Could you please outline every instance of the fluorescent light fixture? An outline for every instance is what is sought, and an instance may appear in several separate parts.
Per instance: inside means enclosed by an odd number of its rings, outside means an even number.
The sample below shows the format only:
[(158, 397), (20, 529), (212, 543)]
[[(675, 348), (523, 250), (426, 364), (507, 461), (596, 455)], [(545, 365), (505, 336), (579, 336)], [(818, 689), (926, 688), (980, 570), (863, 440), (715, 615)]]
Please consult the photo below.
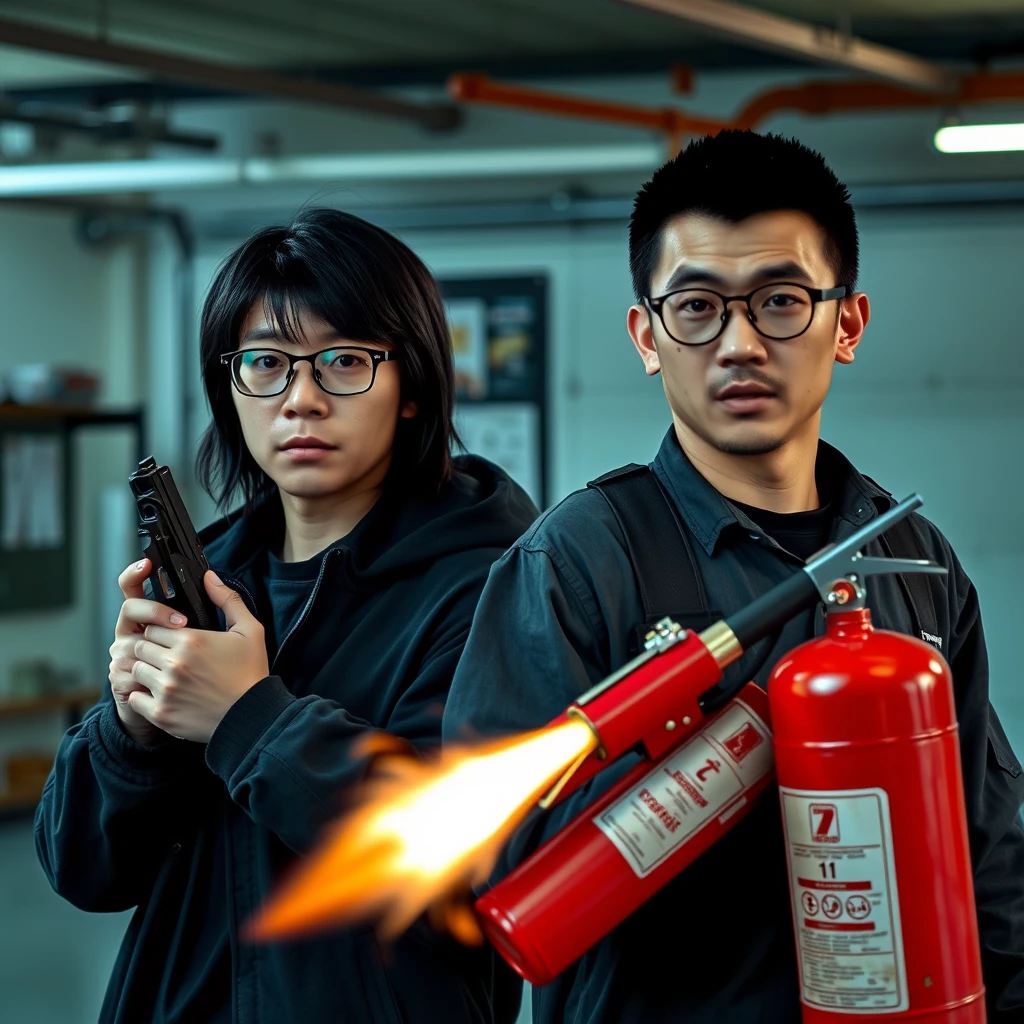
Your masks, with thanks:
[(1024, 123), (1006, 123), (1002, 124), (963, 125), (947, 126), (939, 129), (935, 134), (934, 141), (936, 148), (942, 153), (966, 153), (1024, 151)]
[(618, 173), (648, 173), (666, 158), (664, 147), (656, 142), (639, 144), (480, 150), (406, 151), (370, 154), (319, 154), (273, 157), (117, 161), (0, 167), (0, 197), (18, 197), (161, 191), (266, 184), (315, 183), (354, 183)]
[(174, 188), (190, 188), (229, 184), (238, 181), (237, 162), (188, 160), (150, 161), (146, 160), (38, 165), (27, 165), (0, 169), (0, 196), (34, 196), (88, 194), (111, 192), (147, 191)]

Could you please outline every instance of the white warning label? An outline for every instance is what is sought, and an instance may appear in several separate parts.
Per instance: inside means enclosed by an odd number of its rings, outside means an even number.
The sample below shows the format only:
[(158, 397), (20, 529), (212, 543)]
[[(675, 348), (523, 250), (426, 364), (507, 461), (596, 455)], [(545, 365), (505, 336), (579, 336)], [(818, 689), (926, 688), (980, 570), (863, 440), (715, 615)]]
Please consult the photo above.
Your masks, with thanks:
[(647, 875), (699, 830), (714, 819), (726, 820), (746, 802), (745, 792), (774, 769), (771, 734), (766, 724), (743, 702), (736, 700), (675, 752), (656, 766), (638, 785), (592, 820), (617, 848), (640, 878)]
[(809, 1005), (852, 1014), (882, 1010), (903, 1011), (909, 1007), (887, 793), (881, 789), (846, 791), (805, 791), (779, 787), (789, 858), (790, 880), (803, 998)]

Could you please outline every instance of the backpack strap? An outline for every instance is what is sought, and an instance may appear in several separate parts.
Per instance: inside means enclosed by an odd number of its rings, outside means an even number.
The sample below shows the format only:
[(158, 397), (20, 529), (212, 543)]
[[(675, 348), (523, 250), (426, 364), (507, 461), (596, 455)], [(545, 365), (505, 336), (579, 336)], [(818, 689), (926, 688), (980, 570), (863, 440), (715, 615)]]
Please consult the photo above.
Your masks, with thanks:
[[(919, 573), (898, 574), (898, 580), (909, 608), (917, 636), (926, 640), (925, 633), (932, 637), (940, 636), (936, 608), (930, 575)], [(916, 559), (929, 559), (930, 555), (911, 516), (898, 522), (878, 538), (879, 542), (888, 557)]]
[(688, 537), (658, 479), (648, 466), (631, 464), (591, 481), (588, 486), (600, 492), (608, 503), (623, 533), (639, 587), (645, 619), (635, 630), (634, 642), (639, 650), (642, 646), (642, 638), (653, 625), (667, 616), (689, 629), (703, 629), (720, 616), (708, 608), (705, 590)]

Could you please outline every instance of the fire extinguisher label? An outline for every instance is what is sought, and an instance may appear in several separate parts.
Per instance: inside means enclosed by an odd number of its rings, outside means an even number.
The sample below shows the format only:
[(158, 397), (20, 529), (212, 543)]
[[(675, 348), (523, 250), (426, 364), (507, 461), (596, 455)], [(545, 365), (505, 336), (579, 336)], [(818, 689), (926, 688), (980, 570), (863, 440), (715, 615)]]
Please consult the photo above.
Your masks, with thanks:
[(746, 791), (775, 769), (771, 734), (766, 724), (741, 700), (734, 701), (669, 757), (662, 761), (635, 787), (593, 819), (639, 877), (645, 877), (702, 828), (715, 820), (724, 821), (746, 804)]
[(887, 793), (880, 788), (851, 791), (805, 791), (779, 787), (789, 856), (790, 882), (803, 997), (807, 1004), (836, 1012), (863, 1013), (907, 1010), (909, 1005)]

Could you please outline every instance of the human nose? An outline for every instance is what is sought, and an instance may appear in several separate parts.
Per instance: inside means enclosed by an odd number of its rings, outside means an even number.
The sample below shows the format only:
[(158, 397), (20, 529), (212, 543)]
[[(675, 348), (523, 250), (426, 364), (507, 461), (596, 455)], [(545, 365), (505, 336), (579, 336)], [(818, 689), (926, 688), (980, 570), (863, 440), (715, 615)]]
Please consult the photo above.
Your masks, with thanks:
[(293, 375), (285, 394), (285, 400), (282, 408), (283, 414), (297, 417), (306, 416), (326, 416), (329, 411), (328, 395), (318, 386), (315, 380), (312, 366), (306, 361), (297, 361), (294, 365)]
[(768, 353), (762, 337), (754, 328), (749, 307), (741, 298), (731, 301), (727, 309), (726, 321), (719, 339), (715, 358), (719, 365), (724, 366), (766, 362)]

